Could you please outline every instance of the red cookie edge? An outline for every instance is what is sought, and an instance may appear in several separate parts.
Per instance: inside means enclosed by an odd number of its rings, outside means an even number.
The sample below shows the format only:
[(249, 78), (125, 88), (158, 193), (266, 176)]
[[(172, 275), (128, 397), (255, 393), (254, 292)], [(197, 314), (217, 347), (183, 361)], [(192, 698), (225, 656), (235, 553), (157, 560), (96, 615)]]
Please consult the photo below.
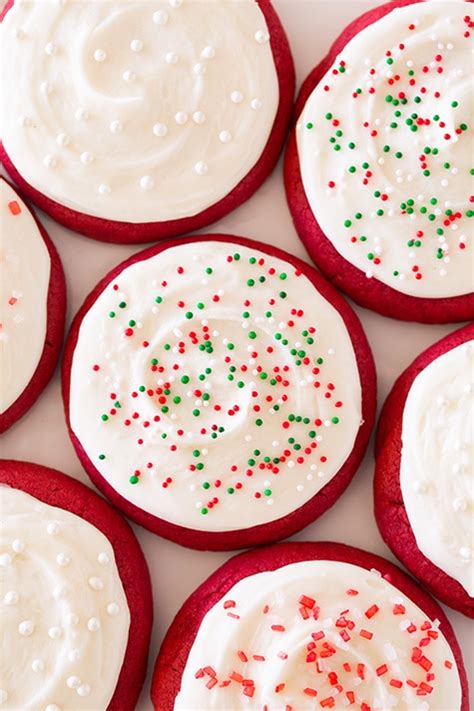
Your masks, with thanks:
[(375, 278), (368, 279), (364, 272), (343, 257), (323, 232), (314, 216), (306, 196), (302, 181), (297, 150), (295, 124), (311, 93), (332, 65), (337, 55), (342, 52), (347, 43), (362, 30), (377, 21), (395, 8), (418, 3), (425, 0), (394, 0), (370, 10), (349, 24), (333, 44), (328, 54), (309, 75), (302, 85), (295, 107), (295, 120), (287, 146), (284, 165), (284, 176), (287, 201), (296, 230), (313, 261), (331, 283), (343, 291), (357, 303), (382, 315), (400, 320), (427, 323), (445, 323), (465, 321), (474, 318), (474, 293), (437, 299), (411, 296), (400, 292)]
[(374, 508), (377, 524), (382, 537), (394, 554), (412, 574), (416, 576), (431, 593), (447, 605), (469, 617), (474, 619), (474, 601), (460, 583), (442, 570), (427, 558), (419, 549), (405, 509), (400, 483), (400, 468), (402, 444), (402, 421), (405, 404), (411, 386), (418, 374), (434, 360), (451, 349), (469, 340), (474, 338), (474, 323), (459, 329), (440, 340), (420, 354), (406, 370), (399, 376), (386, 400), (382, 410), (377, 429), (375, 449)]
[(128, 523), (103, 499), (79, 481), (56, 470), (37, 464), (13, 460), (0, 460), (0, 483), (24, 491), (45, 503), (71, 512), (93, 525), (106, 536), (113, 548), (116, 563), (130, 610), (130, 622), (129, 635), (122, 666), (114, 693), (106, 711), (121, 711), (134, 708), (145, 679), (153, 616), (153, 606), (151, 584), (148, 567), (138, 541)]
[(173, 711), (175, 699), (180, 689), (182, 676), (192, 646), (205, 614), (224, 597), (228, 590), (245, 577), (262, 572), (275, 570), (285, 565), (308, 560), (332, 560), (355, 564), (369, 570), (375, 568), (392, 584), (422, 609), (429, 618), (440, 620), (440, 628), (451, 648), (458, 668), (462, 691), (461, 711), (469, 711), (468, 682), (460, 648), (448, 619), (440, 606), (407, 575), (396, 566), (379, 556), (344, 544), (328, 542), (306, 542), (302, 543), (283, 543), (241, 554), (230, 559), (197, 588), (185, 602), (177, 614), (166, 635), (157, 658), (152, 681), (151, 696), (155, 711)]
[(41, 356), (35, 371), (22, 393), (0, 416), (0, 434), (4, 432), (25, 414), (35, 402), (50, 380), (55, 370), (61, 349), (64, 335), (67, 301), (67, 295), (65, 277), (61, 261), (58, 253), (47, 232), (22, 196), (11, 183), (2, 177), (5, 182), (14, 190), (34, 219), (49, 253), (51, 267), (47, 298), (47, 320), (45, 340)]
[[(221, 219), (251, 197), (271, 173), (276, 164), (285, 141), (292, 113), (295, 87), (295, 71), (289, 43), (283, 26), (270, 0), (256, 0), (265, 18), (270, 34), (270, 42), (278, 78), (280, 98), (275, 120), (268, 140), (258, 160), (244, 178), (226, 196), (203, 211), (193, 216), (161, 222), (135, 223), (110, 220), (85, 214), (67, 207), (51, 199), (36, 189), (23, 178), (9, 157), (2, 143), (0, 143), (0, 160), (9, 174), (28, 198), (62, 225), (76, 232), (100, 241), (124, 244), (138, 244), (160, 240), (197, 230)], [(0, 22), (13, 4), (13, 0), (9, 0), (0, 16)]]
[[(64, 407), (69, 434), (79, 459), (92, 481), (119, 509), (136, 522), (153, 532), (187, 547), (202, 550), (230, 550), (265, 544), (289, 536), (312, 522), (333, 505), (348, 485), (356, 471), (365, 453), (374, 422), (376, 402), (376, 371), (370, 347), (358, 318), (342, 296), (315, 271), (313, 267), (280, 249), (252, 240), (231, 235), (210, 234), (168, 241), (142, 251), (121, 263), (104, 277), (88, 296), (74, 319), (66, 343), (63, 361), (62, 379)], [(328, 484), (302, 506), (284, 517), (271, 522), (243, 529), (221, 532), (211, 532), (192, 529), (165, 521), (141, 509), (120, 495), (97, 470), (71, 428), (69, 416), (69, 398), (71, 365), (82, 319), (105, 287), (130, 265), (149, 258), (168, 248), (202, 241), (217, 241), (256, 249), (274, 257), (284, 260), (303, 272), (323, 297), (337, 309), (347, 327), (355, 353), (360, 377), (362, 392), (362, 424), (357, 435), (352, 451), (339, 471)]]

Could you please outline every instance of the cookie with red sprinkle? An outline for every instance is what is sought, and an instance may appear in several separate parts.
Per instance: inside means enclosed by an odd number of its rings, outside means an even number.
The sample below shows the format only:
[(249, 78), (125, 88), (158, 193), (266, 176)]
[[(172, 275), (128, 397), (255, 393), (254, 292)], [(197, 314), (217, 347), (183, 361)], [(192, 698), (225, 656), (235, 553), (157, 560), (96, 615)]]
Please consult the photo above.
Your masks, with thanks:
[[(203, 3), (186, 0), (91, 3), (61, 3), (39, 0), (24, 3), (9, 1), (0, 16), (4, 25), (3, 66), (10, 68), (3, 73), (2, 112), (4, 119), (0, 157), (9, 174), (32, 201), (66, 227), (103, 242), (140, 244), (196, 230), (218, 220), (248, 199), (272, 172), (284, 142), (292, 111), (295, 81), (294, 66), (286, 34), (270, 0), (216, 0), (210, 13)], [(10, 96), (16, 96), (14, 108), (8, 102)]]
[(10, 653), (3, 655), (0, 694), (5, 708), (42, 708), (51, 711), (68, 708), (87, 711), (93, 708), (114, 711), (135, 707), (145, 677), (153, 613), (149, 573), (142, 551), (129, 525), (111, 506), (80, 482), (55, 470), (28, 462), (0, 460), (2, 598), (1, 621), (3, 643)]
[(473, 419), (474, 327), (471, 323), (439, 341), (418, 356), (396, 381), (385, 403), (379, 423), (376, 444), (376, 468), (374, 486), (376, 520), (383, 538), (403, 564), (441, 601), (468, 616), (474, 618), (474, 556), (472, 542), (473, 469), (472, 464), (473, 438), (472, 425)]
[(472, 188), (472, 101), (471, 62), (474, 24), (470, 4), (461, 0), (434, 3), (414, 0), (396, 0), (366, 12), (344, 30), (327, 55), (305, 80), (296, 105), (297, 120), (286, 152), (285, 177), (287, 196), (295, 226), (312, 259), (331, 282), (361, 305), (393, 318), (433, 323), (462, 321), (474, 318), (474, 302), (472, 272), (472, 219), (474, 215)]
[(151, 530), (184, 545), (202, 549), (230, 549), (256, 545), (288, 536), (314, 520), (333, 504), (346, 487), (362, 459), (373, 423), (375, 404), (375, 371), (370, 349), (357, 317), (340, 295), (309, 265), (279, 249), (240, 237), (225, 235), (205, 235), (166, 243), (135, 255), (108, 274), (86, 299), (71, 328), (63, 365), (63, 392), (70, 437), (91, 480), (127, 515)]
[(0, 178), (1, 221), (2, 225), (0, 269), (0, 371), (2, 375), (2, 386), (0, 390), (0, 434), (7, 429), (27, 412), (47, 385), (55, 369), (63, 339), (66, 307), (66, 286), (63, 270), (58, 253), (42, 225), (20, 196), (8, 182)]
[(379, 556), (341, 544), (326, 543), (284, 543), (234, 557), (213, 574), (190, 596), (176, 616), (164, 640), (156, 663), (151, 694), (155, 710), (163, 711), (187, 709), (236, 708), (282, 709), (297, 711), (330, 708), (356, 707), (368, 711), (374, 708), (437, 709), (468, 710), (467, 680), (460, 649), (448, 620), (439, 605), (400, 569)]

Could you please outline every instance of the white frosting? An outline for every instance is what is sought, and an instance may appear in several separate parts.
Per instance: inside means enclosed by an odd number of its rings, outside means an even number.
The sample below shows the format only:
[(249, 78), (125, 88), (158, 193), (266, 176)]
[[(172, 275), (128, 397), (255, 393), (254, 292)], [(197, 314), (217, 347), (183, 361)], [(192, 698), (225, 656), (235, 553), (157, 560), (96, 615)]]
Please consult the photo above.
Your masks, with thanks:
[(186, 0), (179, 4), (158, 0), (69, 1), (37, 0), (13, 5), (2, 24), (2, 141), (13, 164), (27, 181), (50, 198), (89, 215), (135, 223), (170, 220), (195, 215), (225, 197), (256, 164), (268, 140), (279, 103), (279, 87), (265, 19), (255, 0)]
[(2, 632), (2, 653), (0, 657), (0, 696), (3, 701), (1, 708), (13, 711), (85, 711), (106, 709), (115, 689), (126, 649), (130, 619), (126, 598), (115, 562), (113, 549), (108, 540), (99, 530), (79, 517), (63, 509), (46, 505), (23, 491), (1, 486), (0, 591), (0, 620)]
[[(354, 708), (389, 709), (412, 711), (434, 709), (455, 711), (461, 707), (461, 685), (452, 651), (434, 621), (429, 620), (420, 608), (377, 573), (351, 564), (323, 560), (300, 562), (243, 578), (205, 615), (190, 651), (182, 678), (181, 690), (175, 701), (174, 711), (217, 709), (265, 709), (271, 711), (312, 711), (317, 708), (350, 709), (350, 693), (354, 694)], [(236, 679), (229, 681), (233, 672), (253, 683), (253, 695), (245, 695), (245, 685)], [(433, 689), (424, 695), (417, 695), (423, 682)], [(418, 663), (411, 661), (414, 648), (421, 652)], [(211, 669), (218, 682), (213, 685)], [(302, 594), (310, 599), (300, 602)], [(400, 687), (391, 681), (402, 682)]]
[(13, 404), (26, 388), (34, 373), (39, 362), (44, 346), (47, 324), (47, 300), (50, 276), (50, 256), (38, 227), (31, 213), (10, 185), (0, 178), (0, 200), (1, 220), (0, 243), (0, 413), (4, 412)]
[(403, 418), (400, 482), (405, 509), (419, 549), (427, 558), (462, 585), (470, 596), (474, 597), (474, 546), (473, 541), (474, 519), (474, 448), (473, 433), (474, 411), (473, 391), (474, 381), (474, 340), (448, 351), (434, 360), (415, 378), (406, 400)]
[(338, 252), (358, 269), (401, 292), (413, 296), (439, 298), (469, 293), (472, 289), (472, 260), (473, 214), (471, 178), (473, 94), (472, 73), (472, 31), (463, 19), (470, 6), (465, 2), (452, 0), (443, 2), (423, 2), (396, 9), (362, 31), (349, 42), (309, 97), (297, 125), (297, 144), (304, 190), (317, 221)]
[(361, 420), (361, 386), (353, 347), (341, 316), (316, 290), (306, 277), (288, 263), (234, 243), (203, 242), (171, 248), (126, 268), (100, 295), (82, 321), (71, 367), (70, 425), (95, 466), (115, 490), (141, 508), (168, 521), (197, 529), (216, 531), (238, 529), (277, 519), (300, 507), (332, 479), (352, 450)]

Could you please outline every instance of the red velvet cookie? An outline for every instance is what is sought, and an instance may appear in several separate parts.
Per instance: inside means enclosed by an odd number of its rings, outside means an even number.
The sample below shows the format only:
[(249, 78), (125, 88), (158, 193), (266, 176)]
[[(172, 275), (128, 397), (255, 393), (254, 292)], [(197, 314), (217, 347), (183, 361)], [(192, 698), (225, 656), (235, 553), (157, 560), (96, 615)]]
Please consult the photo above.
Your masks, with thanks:
[(4, 432), (32, 406), (51, 378), (57, 362), (63, 339), (66, 307), (66, 287), (63, 269), (57, 251), (40, 222), (8, 182), (0, 177), (0, 188), (2, 221), (2, 262), (0, 270), (0, 278), (2, 295), (0, 310), (0, 368), (2, 375), (2, 384), (0, 402), (0, 433)]
[(378, 428), (376, 447), (376, 469), (374, 485), (376, 519), (383, 538), (403, 564), (441, 601), (468, 616), (474, 618), (472, 544), (472, 464), (468, 458), (472, 445), (472, 387), (474, 328), (472, 324), (451, 334), (424, 351), (399, 377), (385, 403)]
[(306, 263), (279, 249), (239, 237), (224, 235), (204, 235), (163, 244), (135, 255), (110, 272), (90, 294), (74, 320), (67, 343), (63, 367), (63, 395), (70, 436), (82, 463), (92, 480), (125, 514), (152, 531), (191, 548), (222, 550), (246, 547), (283, 538), (306, 526), (331, 506), (346, 488), (363, 457), (372, 428), (375, 405), (375, 370), (370, 348), (357, 317), (340, 295)]
[(151, 695), (156, 711), (178, 711), (189, 708), (243, 708), (252, 703), (252, 708), (284, 708), (288, 711), (303, 711), (316, 708), (342, 708), (354, 704), (363, 709), (392, 706), (391, 700), (403, 699), (405, 708), (415, 708), (424, 700), (433, 708), (468, 709), (468, 686), (460, 650), (448, 620), (439, 605), (410, 578), (399, 569), (381, 557), (339, 543), (285, 543), (235, 556), (207, 579), (185, 602), (168, 631), (156, 662)]
[(15, 708), (46, 708), (51, 711), (65, 707), (77, 709), (105, 708), (109, 711), (135, 707), (145, 677), (152, 620), (151, 586), (146, 562), (136, 539), (127, 523), (102, 499), (78, 481), (54, 470), (32, 463), (1, 460), (0, 465), (0, 494), (2, 501), (2, 587), (3, 591), (2, 632), (10, 656), (2, 662), (2, 701)]
[(90, 4), (45, 4), (38, 0), (20, 5), (10, 1), (4, 10), (5, 38), (2, 48), (10, 69), (5, 74), (3, 96), (16, 96), (15, 108), (6, 107), (0, 155), (7, 171), (30, 199), (64, 226), (98, 240), (119, 243), (142, 243), (189, 232), (216, 221), (248, 199), (273, 170), (284, 141), (292, 109), (295, 82), (293, 62), (286, 35), (270, 0), (247, 0), (235, 4), (220, 0), (209, 14), (203, 4), (185, 1)]
[(471, 69), (472, 19), (468, 2), (420, 2), (409, 0), (396, 0), (372, 9), (351, 23), (334, 43), (329, 53), (305, 80), (296, 104), (296, 124), (290, 138), (285, 161), (285, 181), (288, 201), (296, 229), (313, 260), (331, 282), (363, 306), (395, 319), (433, 323), (462, 321), (474, 318), (474, 303), (472, 275), (472, 198), (470, 194), (470, 157), (472, 150), (469, 77)]

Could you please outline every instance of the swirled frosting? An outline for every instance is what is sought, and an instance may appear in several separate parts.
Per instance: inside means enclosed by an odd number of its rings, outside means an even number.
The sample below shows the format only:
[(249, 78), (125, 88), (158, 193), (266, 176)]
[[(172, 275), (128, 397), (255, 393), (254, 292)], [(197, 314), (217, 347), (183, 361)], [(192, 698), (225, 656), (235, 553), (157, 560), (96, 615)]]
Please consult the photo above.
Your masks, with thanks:
[(1, 376), (0, 399), (0, 413), (5, 412), (17, 399), (28, 385), (37, 367), (44, 347), (47, 324), (47, 302), (51, 265), (49, 253), (34, 218), (19, 196), (6, 181), (0, 178), (1, 233), (0, 238), (0, 372)]
[(1, 486), (0, 591), (0, 615), (3, 653), (0, 657), (0, 697), (2, 709), (14, 711), (80, 711), (106, 709), (115, 689), (126, 649), (130, 617), (127, 603), (110, 543), (101, 532), (81, 518), (63, 509), (46, 505), (23, 491)]
[(70, 1), (38, 0), (14, 3), (2, 24), (2, 91), (1, 95), (2, 139), (8, 155), (21, 175), (40, 192), (68, 207), (90, 215), (134, 223), (172, 220), (197, 214), (226, 196), (257, 163), (270, 135), (279, 102), (279, 87), (265, 18), (255, 0), (168, 0)]
[(416, 376), (407, 397), (403, 417), (400, 483), (405, 509), (419, 549), (427, 558), (462, 585), (470, 596), (474, 596), (474, 556), (473, 539), (474, 519), (473, 478), (474, 446), (473, 433), (474, 411), (473, 391), (474, 381), (474, 341), (470, 341), (448, 351), (434, 360)]
[(421, 609), (379, 574), (351, 564), (322, 560), (300, 562), (243, 578), (205, 615), (192, 645), (182, 677), (181, 688), (175, 702), (175, 711), (218, 709), (265, 709), (269, 711), (312, 711), (316, 708), (334, 708), (387, 709), (421, 711), (429, 708), (457, 710), (461, 708), (461, 686), (453, 654), (436, 621), (428, 619)]
[(288, 262), (236, 243), (206, 241), (166, 249), (126, 268), (104, 289), (81, 322), (71, 368), (70, 391), (70, 420), (72, 429), (96, 468), (114, 489), (142, 509), (173, 523), (204, 530), (233, 530), (275, 520), (301, 506), (331, 480), (351, 452), (361, 421), (361, 386), (353, 346), (341, 316), (318, 292), (308, 278)]
[(345, 47), (307, 100), (297, 126), (297, 144), (304, 190), (316, 220), (337, 251), (370, 278), (374, 278), (405, 294), (421, 297), (441, 298), (466, 294), (472, 291), (472, 218), (474, 214), (472, 190), (472, 38), (471, 4), (456, 0), (441, 2), (422, 2), (395, 9), (357, 34)]

